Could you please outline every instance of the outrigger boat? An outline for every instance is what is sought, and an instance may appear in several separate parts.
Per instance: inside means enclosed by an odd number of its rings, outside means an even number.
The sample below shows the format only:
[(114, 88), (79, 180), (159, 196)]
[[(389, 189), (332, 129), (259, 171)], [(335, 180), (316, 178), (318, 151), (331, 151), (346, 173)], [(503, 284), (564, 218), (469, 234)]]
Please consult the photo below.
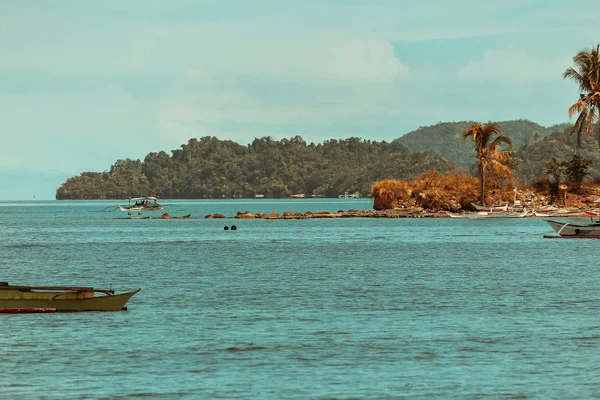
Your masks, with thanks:
[(101, 211), (111, 211), (118, 210), (129, 213), (127, 214), (132, 216), (132, 213), (137, 213), (137, 215), (142, 215), (142, 212), (152, 212), (163, 211), (165, 207), (173, 205), (159, 204), (157, 196), (154, 194), (150, 196), (130, 198), (128, 200), (128, 204), (126, 205), (109, 206)]
[(148, 212), (157, 211), (161, 211), (164, 209), (164, 205), (158, 203), (157, 197), (153, 195), (153, 196), (133, 198), (129, 198), (129, 201), (127, 205), (120, 205), (118, 206), (121, 211), (132, 212), (140, 212), (144, 211)]
[[(600, 238), (600, 220), (587, 224), (576, 224), (568, 222), (561, 222), (550, 220), (545, 220), (557, 233), (561, 238)], [(549, 238), (554, 236), (545, 235), (544, 237)]]
[[(130, 298), (142, 289), (119, 294), (115, 294), (114, 290), (96, 289), (88, 287), (54, 286), (12, 286), (5, 282), (0, 282), (0, 313), (34, 312), (77, 311), (115, 311), (126, 310), (125, 305)], [(94, 295), (97, 293), (104, 294), (99, 296)]]
[(471, 203), (474, 208), (479, 212), (507, 212), (508, 210), (508, 203), (507, 203), (503, 205), (496, 205), (488, 206), (477, 204)]

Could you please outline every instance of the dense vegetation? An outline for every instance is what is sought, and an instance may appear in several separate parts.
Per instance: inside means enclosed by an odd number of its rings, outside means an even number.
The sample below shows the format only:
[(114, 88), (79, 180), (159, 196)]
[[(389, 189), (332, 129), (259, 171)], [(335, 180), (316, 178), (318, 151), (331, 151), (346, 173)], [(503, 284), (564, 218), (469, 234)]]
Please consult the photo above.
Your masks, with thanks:
[[(465, 145), (462, 138), (471, 121), (441, 123), (427, 127), (422, 127), (395, 140), (403, 145), (410, 151), (428, 151), (437, 153), (463, 167), (471, 167), (476, 161), (472, 146)], [(524, 145), (529, 145), (552, 133), (561, 128), (561, 126), (546, 128), (527, 120), (517, 120), (498, 122), (501, 134), (511, 139), (513, 147), (517, 149)]]
[(107, 172), (85, 172), (69, 179), (57, 190), (56, 199), (108, 199), (125, 198), (155, 193), (164, 198), (209, 198), (254, 197), (257, 193), (269, 197), (286, 197), (295, 194), (335, 197), (345, 192), (368, 193), (372, 182), (385, 178), (410, 179), (426, 170), (433, 169), (443, 172), (456, 168), (455, 164), (436, 154), (420, 152), (410, 152), (400, 143), (381, 142), (351, 138), (344, 140), (328, 140), (321, 144), (306, 143), (300, 136), (276, 141), (268, 137), (257, 139), (247, 146), (211, 137), (191, 139), (170, 155), (163, 151), (148, 154), (143, 161), (126, 159), (117, 161)]
[[(126, 159), (117, 161), (105, 172), (85, 172), (69, 179), (57, 190), (56, 199), (116, 199), (155, 193), (164, 198), (191, 198), (254, 197), (255, 193), (270, 197), (285, 197), (295, 194), (335, 197), (345, 192), (367, 194), (373, 182), (384, 179), (412, 179), (423, 172), (432, 168), (444, 173), (459, 167), (477, 176), (477, 163), (472, 144), (463, 142), (462, 137), (470, 122), (439, 124), (412, 132), (390, 143), (351, 138), (343, 140), (328, 140), (321, 144), (307, 143), (299, 136), (277, 141), (268, 137), (257, 139), (247, 146), (211, 137), (190, 140), (170, 155), (163, 151), (148, 154), (143, 161)], [(528, 120), (499, 122), (500, 132), (512, 140), (516, 165), (513, 169), (516, 184), (534, 184), (546, 175), (547, 161), (554, 158), (559, 162), (568, 162), (577, 151), (576, 135), (571, 134), (573, 126), (568, 124), (545, 128)], [(583, 135), (580, 155), (592, 161), (587, 179), (600, 177), (600, 154), (595, 138)], [(408, 151), (406, 144), (429, 152)]]
[(578, 152), (583, 158), (591, 161), (588, 171), (587, 178), (597, 180), (600, 178), (600, 153), (598, 144), (595, 138), (585, 135), (580, 138), (582, 144), (581, 149), (577, 150), (577, 135), (572, 133), (572, 127), (568, 126), (548, 136), (537, 142), (522, 147), (515, 155), (518, 164), (513, 171), (518, 178), (520, 183), (527, 184), (532, 184), (538, 181), (545, 173), (547, 161), (554, 159), (559, 162), (566, 162), (572, 159), (573, 155)]

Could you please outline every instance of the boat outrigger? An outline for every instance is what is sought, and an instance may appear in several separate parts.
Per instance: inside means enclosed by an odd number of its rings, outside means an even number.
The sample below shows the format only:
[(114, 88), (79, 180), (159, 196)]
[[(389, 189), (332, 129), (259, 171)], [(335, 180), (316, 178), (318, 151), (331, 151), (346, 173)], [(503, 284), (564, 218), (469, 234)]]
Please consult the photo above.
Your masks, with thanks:
[[(95, 289), (91, 287), (51, 286), (12, 286), (5, 282), (0, 282), (0, 313), (35, 312), (74, 311), (115, 311), (126, 310), (125, 305), (130, 298), (141, 290), (140, 289), (116, 295), (113, 289)], [(100, 293), (104, 295), (96, 296), (96, 293)]]

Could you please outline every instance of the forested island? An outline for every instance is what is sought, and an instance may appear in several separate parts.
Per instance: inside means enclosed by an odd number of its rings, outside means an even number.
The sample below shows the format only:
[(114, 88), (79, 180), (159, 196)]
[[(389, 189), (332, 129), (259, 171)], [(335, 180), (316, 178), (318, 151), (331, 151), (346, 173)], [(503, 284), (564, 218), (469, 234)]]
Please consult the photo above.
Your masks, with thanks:
[[(252, 198), (259, 194), (269, 198), (283, 198), (298, 194), (307, 196), (336, 197), (345, 192), (367, 195), (373, 182), (385, 179), (410, 180), (428, 170), (434, 169), (441, 173), (458, 170), (476, 174), (476, 160), (472, 147), (461, 140), (461, 136), (470, 122), (455, 122), (422, 127), (391, 142), (366, 140), (354, 137), (341, 140), (331, 139), (318, 144), (306, 142), (299, 136), (277, 140), (268, 137), (258, 138), (246, 145), (213, 137), (193, 138), (169, 154), (164, 151), (150, 153), (142, 160), (118, 160), (105, 172), (85, 172), (69, 179), (57, 190), (56, 199), (119, 199), (155, 193), (163, 198), (184, 199), (223, 198)], [(575, 150), (576, 140), (570, 133), (573, 126), (566, 124), (547, 128), (526, 120), (499, 122), (502, 133), (511, 137), (514, 148), (514, 180), (520, 184), (532, 184), (544, 177), (548, 160), (554, 158), (560, 162), (568, 160)], [(581, 139), (590, 143), (582, 147), (582, 154), (593, 161), (588, 172), (591, 178), (600, 177), (600, 159), (594, 138), (585, 136)]]
[[(300, 136), (276, 141), (269, 137), (258, 138), (246, 146), (231, 141), (208, 137), (190, 140), (169, 154), (163, 151), (148, 154), (143, 161), (127, 159), (116, 161), (107, 172), (85, 172), (69, 179), (57, 190), (56, 199), (116, 199), (155, 193), (164, 198), (188, 199), (207, 198), (250, 198), (260, 195), (275, 198), (289, 197), (294, 194), (335, 197), (344, 192), (368, 193), (372, 182), (384, 179), (410, 180), (427, 170), (434, 169), (441, 173), (459, 169), (471, 171), (476, 161), (471, 148), (458, 139), (468, 123), (444, 123), (422, 128), (389, 143), (353, 138), (341, 140), (328, 140), (318, 144), (305, 142)], [(576, 140), (569, 134), (572, 128), (568, 125), (546, 128), (526, 120), (499, 122), (500, 127), (509, 131), (514, 145), (520, 145), (515, 152), (515, 179), (522, 184), (530, 184), (542, 178), (549, 158), (568, 159)], [(598, 159), (598, 152), (589, 152), (588, 158)], [(591, 176), (600, 176), (600, 172), (591, 167)]]

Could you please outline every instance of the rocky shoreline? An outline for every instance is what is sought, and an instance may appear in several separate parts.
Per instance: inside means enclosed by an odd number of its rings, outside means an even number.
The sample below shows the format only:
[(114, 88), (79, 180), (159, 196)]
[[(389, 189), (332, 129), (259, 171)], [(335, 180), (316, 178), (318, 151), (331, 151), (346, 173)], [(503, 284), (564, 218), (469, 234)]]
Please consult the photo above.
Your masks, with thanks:
[[(274, 210), (271, 214), (257, 213), (252, 213), (248, 211), (239, 212), (234, 216), (226, 216), (218, 213), (206, 215), (204, 218), (209, 219), (213, 218), (218, 219), (232, 218), (237, 219), (311, 219), (334, 218), (451, 218), (451, 215), (445, 211), (439, 211), (435, 212), (421, 209), (422, 208), (404, 208), (400, 209), (380, 210), (340, 210), (336, 212), (324, 211), (316, 212), (294, 213), (287, 211), (281, 214)], [(565, 218), (574, 217), (578, 218), (586, 217), (585, 210), (576, 209), (572, 209), (564, 213), (553, 213), (541, 216), (530, 212), (525, 216), (520, 218), (540, 217), (538, 218), (549, 217)], [(514, 218), (517, 212), (512, 213), (491, 213), (492, 215), (469, 213), (475, 217), (479, 216), (484, 217), (489, 216), (497, 218)], [(466, 214), (456, 214), (459, 216), (464, 216)]]

